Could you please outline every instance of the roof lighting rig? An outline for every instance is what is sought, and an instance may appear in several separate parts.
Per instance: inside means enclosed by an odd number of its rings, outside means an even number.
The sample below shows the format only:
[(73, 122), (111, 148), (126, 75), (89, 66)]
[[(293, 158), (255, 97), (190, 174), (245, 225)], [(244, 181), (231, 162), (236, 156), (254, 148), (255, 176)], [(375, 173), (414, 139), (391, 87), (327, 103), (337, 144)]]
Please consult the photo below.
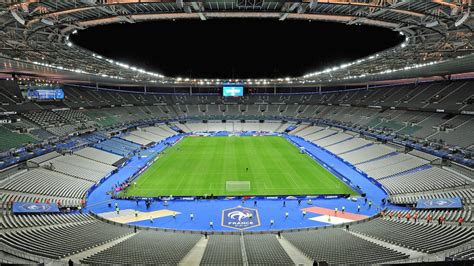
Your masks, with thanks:
[[(217, 86), (231, 82), (252, 86), (309, 86), (334, 82), (362, 82), (390, 77), (395, 78), (405, 76), (414, 69), (418, 69), (419, 75), (431, 75), (436, 73), (434, 66), (449, 64), (453, 72), (457, 71), (455, 62), (463, 60), (462, 71), (470, 67), (474, 70), (474, 64), (467, 66), (467, 57), (474, 56), (473, 31), (472, 0), (454, 0), (414, 1), (404, 0), (382, 1), (365, 0), (353, 1), (349, 0), (255, 1), (208, 1), (156, 0), (140, 1), (136, 0), (70, 1), (47, 0), (43, 1), (25, 0), (27, 1), (9, 1), (0, 5), (0, 54), (0, 58), (34, 66), (38, 66), (63, 73), (86, 75), (90, 81), (150, 84), (161, 86)], [(69, 36), (81, 30), (98, 25), (114, 23), (137, 23), (141, 21), (164, 19), (197, 19), (202, 20), (225, 17), (253, 17), (283, 20), (296, 19), (315, 21), (329, 21), (343, 23), (350, 25), (372, 25), (391, 29), (406, 37), (404, 42), (394, 47), (355, 61), (336, 66), (332, 66), (297, 77), (286, 77), (259, 79), (229, 79), (225, 77), (217, 77), (213, 79), (199, 79), (187, 77), (169, 77), (94, 53), (74, 44), (69, 40)]]

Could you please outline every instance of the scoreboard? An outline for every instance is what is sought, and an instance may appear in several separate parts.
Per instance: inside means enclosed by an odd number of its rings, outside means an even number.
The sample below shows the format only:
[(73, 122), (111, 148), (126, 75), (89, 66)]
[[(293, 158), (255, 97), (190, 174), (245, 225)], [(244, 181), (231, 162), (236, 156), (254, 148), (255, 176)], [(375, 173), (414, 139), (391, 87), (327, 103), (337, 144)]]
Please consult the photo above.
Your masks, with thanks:
[(31, 100), (38, 100), (42, 101), (53, 100), (60, 100), (64, 99), (64, 92), (62, 89), (58, 88), (53, 89), (33, 88), (29, 88), (27, 91), (27, 98)]
[(223, 96), (226, 97), (242, 97), (243, 95), (244, 88), (242, 84), (224, 84), (223, 89)]

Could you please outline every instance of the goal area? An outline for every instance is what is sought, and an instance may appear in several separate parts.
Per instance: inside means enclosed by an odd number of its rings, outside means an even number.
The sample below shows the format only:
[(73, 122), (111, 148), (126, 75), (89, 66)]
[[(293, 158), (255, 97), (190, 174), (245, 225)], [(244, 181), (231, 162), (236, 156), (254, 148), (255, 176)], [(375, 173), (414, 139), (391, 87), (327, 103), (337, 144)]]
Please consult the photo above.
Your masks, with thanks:
[(226, 181), (226, 192), (246, 192), (250, 191), (251, 186), (251, 182), (249, 181)]

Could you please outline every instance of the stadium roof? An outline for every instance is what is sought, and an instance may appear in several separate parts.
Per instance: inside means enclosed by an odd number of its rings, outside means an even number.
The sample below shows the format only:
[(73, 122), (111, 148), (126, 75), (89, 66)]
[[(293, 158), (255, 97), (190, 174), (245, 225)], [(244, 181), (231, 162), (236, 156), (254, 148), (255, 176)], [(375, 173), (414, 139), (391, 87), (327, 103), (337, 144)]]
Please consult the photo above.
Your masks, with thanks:
[[(257, 0), (213, 0), (195, 1), (173, 0), (107, 0), (47, 1), (27, 0), (23, 1), (8, 1), (0, 5), (0, 60), (3, 73), (25, 73), (71, 81), (75, 80), (92, 82), (116, 84), (152, 84), (158, 86), (214, 86), (226, 82), (241, 82), (255, 86), (307, 86), (331, 84), (356, 84), (380, 80), (408, 78), (469, 72), (474, 70), (472, 0), (440, 0), (426, 1), (396, 0), (314, 0), (292, 1)], [(227, 17), (251, 17), (281, 20), (296, 19), (370, 25), (388, 28), (403, 34), (406, 38), (402, 44), (362, 59), (339, 66), (329, 66), (325, 69), (298, 77), (283, 77), (272, 79), (239, 80), (195, 79), (168, 77), (121, 63), (73, 45), (69, 40), (69, 36), (78, 30), (98, 25), (114, 23), (136, 23), (149, 20), (172, 19), (210, 19)]]

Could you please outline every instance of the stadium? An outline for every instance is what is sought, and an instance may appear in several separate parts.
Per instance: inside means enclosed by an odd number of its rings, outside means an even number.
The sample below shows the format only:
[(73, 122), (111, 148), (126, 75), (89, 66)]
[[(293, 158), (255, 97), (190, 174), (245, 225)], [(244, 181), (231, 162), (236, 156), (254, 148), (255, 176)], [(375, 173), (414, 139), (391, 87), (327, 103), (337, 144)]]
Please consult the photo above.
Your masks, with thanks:
[(111, 0), (65, 1), (9, 0), (0, 2), (0, 264), (146, 264), (169, 265), (293, 265), (454, 263), (471, 266), (474, 255), (473, 241), (474, 165), (474, 27), (472, 0), (302, 0), (296, 1), (254, 0)]

